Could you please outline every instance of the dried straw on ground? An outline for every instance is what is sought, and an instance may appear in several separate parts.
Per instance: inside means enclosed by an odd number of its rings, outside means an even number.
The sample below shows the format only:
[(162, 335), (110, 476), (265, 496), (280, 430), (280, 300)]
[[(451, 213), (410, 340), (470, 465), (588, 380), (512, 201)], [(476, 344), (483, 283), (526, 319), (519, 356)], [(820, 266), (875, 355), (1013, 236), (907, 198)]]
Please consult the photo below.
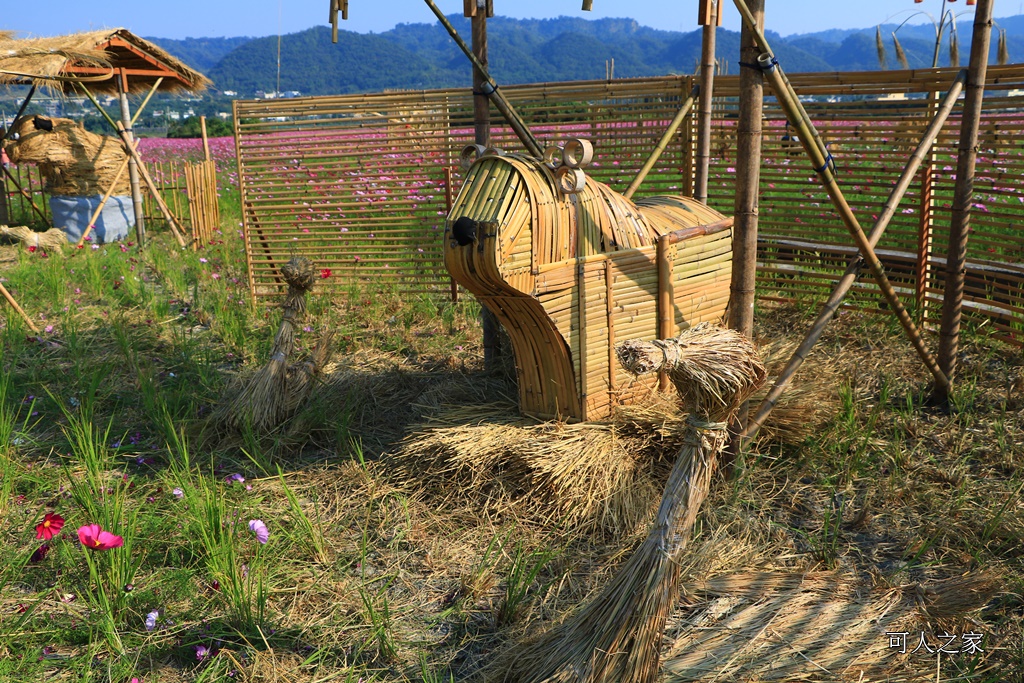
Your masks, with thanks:
[(68, 244), (67, 237), (63, 230), (52, 228), (44, 232), (37, 232), (25, 226), (10, 226), (0, 225), (0, 236), (12, 242), (18, 242), (27, 247), (35, 247), (48, 252), (61, 252), (62, 248)]
[(294, 257), (281, 268), (281, 275), (289, 287), (283, 306), (284, 313), (275, 337), (274, 344), (269, 362), (240, 387), (228, 391), (237, 395), (221, 405), (214, 418), (217, 423), (237, 429), (247, 426), (260, 434), (272, 430), (293, 414), (309, 394), (315, 383), (315, 379), (330, 357), (330, 335), (324, 336), (313, 357), (305, 363), (289, 366), (288, 360), (293, 351), (296, 327), (300, 326), (306, 310), (305, 296), (315, 284), (315, 272), (312, 262), (302, 257)]
[(629, 371), (640, 374), (665, 370), (678, 390), (684, 407), (691, 412), (687, 419), (687, 437), (669, 479), (653, 528), (645, 541), (600, 594), (579, 612), (535, 641), (499, 661), (488, 674), (489, 680), (535, 683), (617, 682), (652, 683), (659, 677), (659, 653), (665, 625), (678, 596), (680, 565), (700, 506), (708, 493), (716, 457), (727, 440), (727, 421), (738, 405), (763, 383), (767, 373), (752, 342), (736, 331), (700, 324), (673, 339), (654, 342), (626, 341), (617, 349), (620, 360)]
[[(890, 647), (889, 633), (907, 633), (906, 653), (918, 646), (921, 631), (959, 633), (973, 629), (962, 620), (981, 607), (997, 592), (999, 584), (991, 575), (977, 574), (921, 585), (910, 585), (887, 589), (862, 584), (855, 576), (833, 573), (742, 572), (714, 577), (688, 588), (692, 602), (673, 626), (672, 641), (662, 670), (667, 683), (694, 683), (713, 680), (774, 681), (833, 681), (884, 680), (888, 681), (935, 680), (933, 675), (924, 675), (908, 666), (910, 656)], [(936, 625), (936, 613), (961, 620), (959, 624)]]
[[(395, 477), (405, 486), (423, 490), (437, 499), (457, 497), (461, 500), (485, 501), (486, 506), (513, 509), (515, 515), (571, 528), (580, 533), (630, 534), (650, 519), (655, 494), (665, 483), (674, 458), (683, 446), (687, 416), (670, 394), (653, 393), (641, 402), (619, 407), (607, 420), (584, 423), (539, 422), (519, 416), (515, 401), (494, 401), (495, 386), (479, 393), (480, 380), (456, 376), (440, 388), (440, 400), (422, 408), (423, 418), (409, 428), (399, 448), (389, 455)], [(837, 367), (818, 367), (808, 381), (786, 393), (760, 433), (757, 444), (800, 444), (826, 417), (837, 384)], [(362, 370), (367, 361), (359, 361), (359, 372), (336, 373), (327, 378), (323, 397), (334, 391), (333, 405), (344, 405), (354, 387), (362, 387), (369, 379)], [(360, 390), (374, 404), (400, 388), (389, 386), (387, 375), (372, 374), (373, 385)], [(785, 364), (793, 346), (771, 342), (761, 347), (765, 365)], [(358, 427), (365, 439), (377, 427), (366, 422)], [(394, 377), (391, 381), (408, 388), (409, 377)], [(377, 405), (374, 412), (388, 411), (388, 407)], [(751, 397), (755, 404), (762, 388)], [(411, 400), (403, 393), (400, 401)]]
[[(118, 138), (90, 133), (74, 120), (59, 118), (45, 118), (52, 126), (52, 131), (36, 128), (36, 120), (43, 117), (27, 117), (20, 120), (14, 132), (18, 134), (18, 140), (8, 143), (6, 148), (12, 162), (18, 164), (37, 164), (47, 180), (47, 189), (52, 195), (89, 196), (104, 195), (115, 179), (127, 154)], [(127, 176), (123, 175), (114, 186), (114, 195), (127, 195), (130, 191)]]

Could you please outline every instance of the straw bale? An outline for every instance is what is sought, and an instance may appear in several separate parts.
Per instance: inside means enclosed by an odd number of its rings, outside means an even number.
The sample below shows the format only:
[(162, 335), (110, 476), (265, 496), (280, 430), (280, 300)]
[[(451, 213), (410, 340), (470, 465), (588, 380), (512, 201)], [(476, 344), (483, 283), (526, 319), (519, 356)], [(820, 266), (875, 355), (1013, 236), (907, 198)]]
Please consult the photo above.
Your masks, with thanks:
[[(74, 91), (73, 79), (69, 80), (66, 72), (69, 65), (78, 64), (111, 68), (117, 60), (118, 54), (103, 51), (99, 48), (114, 38), (121, 39), (175, 72), (177, 78), (166, 78), (159, 90), (173, 92), (201, 92), (211, 85), (211, 81), (153, 43), (136, 36), (126, 29), (116, 28), (58, 36), (17, 39), (9, 32), (0, 34), (0, 84), (35, 82), (39, 85), (64, 92)], [(88, 86), (95, 92), (117, 93), (116, 78), (101, 78)], [(131, 90), (144, 92), (149, 86), (141, 77), (128, 78)]]
[(36, 247), (48, 251), (61, 252), (63, 246), (67, 245), (67, 235), (62, 229), (52, 228), (44, 232), (37, 232), (25, 226), (12, 226), (0, 225), (0, 236), (14, 242), (18, 242), (27, 247)]
[[(72, 119), (37, 117), (21, 119), (14, 131), (19, 139), (6, 143), (11, 162), (37, 164), (47, 180), (47, 190), (54, 195), (77, 196), (103, 195), (111, 185), (126, 155), (121, 142), (117, 138), (91, 133)], [(125, 195), (131, 192), (127, 176), (123, 173), (114, 190), (114, 195)], [(52, 130), (37, 129), (39, 119), (52, 123)]]

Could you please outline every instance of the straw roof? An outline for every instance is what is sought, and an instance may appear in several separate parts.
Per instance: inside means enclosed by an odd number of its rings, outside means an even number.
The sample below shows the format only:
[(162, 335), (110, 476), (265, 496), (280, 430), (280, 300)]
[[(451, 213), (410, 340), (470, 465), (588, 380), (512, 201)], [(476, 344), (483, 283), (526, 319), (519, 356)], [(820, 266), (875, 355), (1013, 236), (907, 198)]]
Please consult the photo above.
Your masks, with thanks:
[(159, 90), (199, 92), (210, 86), (211, 81), (153, 43), (136, 36), (128, 30), (117, 28), (59, 36), (16, 39), (13, 32), (0, 32), (0, 83), (9, 85), (33, 83), (63, 92), (74, 92), (76, 80), (82, 80), (95, 92), (117, 93), (118, 85), (115, 75), (121, 68), (125, 71), (131, 91), (146, 91), (160, 77), (164, 78)]

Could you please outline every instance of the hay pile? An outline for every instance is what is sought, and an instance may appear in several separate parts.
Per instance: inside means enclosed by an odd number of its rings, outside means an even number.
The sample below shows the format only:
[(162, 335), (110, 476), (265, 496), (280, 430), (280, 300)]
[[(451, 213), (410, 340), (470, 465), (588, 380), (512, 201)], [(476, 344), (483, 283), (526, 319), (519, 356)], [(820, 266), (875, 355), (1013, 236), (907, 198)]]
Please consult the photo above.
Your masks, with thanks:
[[(37, 117), (21, 118), (14, 131), (19, 139), (6, 142), (6, 148), (12, 162), (18, 164), (37, 164), (47, 180), (47, 189), (51, 194), (69, 196), (90, 196), (103, 195), (112, 184), (126, 155), (123, 146), (117, 138), (90, 133), (72, 119)], [(115, 185), (113, 195), (126, 195), (131, 191), (126, 174)]]
[[(396, 451), (389, 456), (400, 484), (439, 496), (462, 496), (485, 502), (490, 509), (507, 510), (547, 523), (555, 522), (584, 533), (630, 534), (649, 518), (657, 491), (663, 486), (674, 458), (683, 446), (687, 414), (672, 394), (652, 394), (644, 402), (618, 407), (608, 420), (579, 424), (541, 422), (519, 416), (515, 401), (498, 401), (449, 385), (439, 400), (426, 407), (424, 419), (412, 427)], [(825, 419), (834, 400), (837, 367), (823, 366), (806, 375), (806, 381), (789, 389), (758, 436), (756, 445), (799, 444)], [(783, 366), (793, 346), (777, 343), (761, 347), (766, 367)], [(387, 393), (387, 387), (374, 386), (365, 392), (376, 400)], [(361, 376), (348, 372), (339, 385), (350, 388)], [(750, 398), (753, 406), (759, 402), (763, 389)], [(335, 401), (343, 403), (346, 395), (342, 389)]]

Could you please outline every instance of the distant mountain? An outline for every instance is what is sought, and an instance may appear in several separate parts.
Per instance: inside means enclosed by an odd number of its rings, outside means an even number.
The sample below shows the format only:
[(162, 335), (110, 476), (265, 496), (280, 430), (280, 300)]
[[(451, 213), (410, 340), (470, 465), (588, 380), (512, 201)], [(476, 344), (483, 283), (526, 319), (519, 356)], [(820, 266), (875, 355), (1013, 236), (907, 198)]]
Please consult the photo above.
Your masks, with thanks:
[[(402, 24), (378, 35), (340, 31), (338, 44), (332, 44), (328, 27), (316, 27), (281, 37), (280, 83), (278, 87), (277, 36), (257, 38), (190, 38), (183, 40), (151, 39), (187, 63), (210, 76), (219, 90), (232, 90), (247, 98), (259, 91), (298, 91), (305, 95), (461, 86), (467, 84), (470, 67), (442, 27), (436, 24)], [(675, 32), (642, 26), (632, 19), (604, 19), (592, 21), (568, 17), (541, 20), (494, 17), (487, 22), (491, 71), (498, 82), (508, 84), (605, 78), (606, 62), (615, 59), (615, 77), (636, 77), (695, 72), (701, 50), (701, 31)], [(787, 72), (879, 70), (874, 28), (864, 29), (838, 29), (786, 36), (768, 32), (775, 51)], [(934, 49), (934, 28), (930, 25), (903, 25), (896, 34), (912, 68), (930, 67)], [(1007, 31), (1011, 61), (1024, 60), (1024, 16), (1000, 19), (996, 27)], [(738, 73), (739, 34), (720, 29), (717, 40), (717, 55), (728, 63), (728, 73)], [(881, 26), (889, 68), (898, 68), (891, 32), (898, 27), (894, 24)], [(965, 64), (969, 55), (971, 24), (963, 21), (959, 27), (960, 61)], [(458, 31), (468, 39), (471, 33), (468, 19), (451, 17)], [(948, 40), (944, 40), (939, 64), (948, 65)], [(997, 43), (993, 38), (993, 62)]]
[(240, 46), (252, 40), (250, 37), (232, 37), (230, 38), (186, 38), (181, 40), (158, 38), (146, 38), (178, 58), (191, 67), (205, 74), (211, 70), (228, 54)]

